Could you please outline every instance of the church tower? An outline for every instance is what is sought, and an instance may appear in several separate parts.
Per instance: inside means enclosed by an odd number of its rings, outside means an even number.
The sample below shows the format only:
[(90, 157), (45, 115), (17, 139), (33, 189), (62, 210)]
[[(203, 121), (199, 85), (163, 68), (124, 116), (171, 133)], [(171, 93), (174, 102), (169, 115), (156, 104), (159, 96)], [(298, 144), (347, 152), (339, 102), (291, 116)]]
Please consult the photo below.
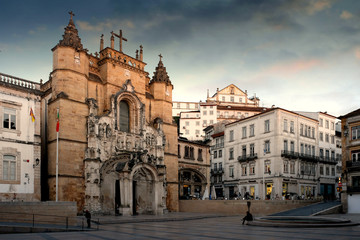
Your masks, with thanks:
[[(152, 79), (144, 69), (146, 64), (143, 60), (143, 47), (136, 51), (135, 58), (123, 52), (123, 42), (127, 41), (121, 30), (117, 33), (111, 32), (110, 47), (104, 47), (104, 35), (101, 35), (99, 53), (89, 54), (83, 47), (73, 20), (74, 13), (70, 12), (70, 20), (62, 39), (53, 49), (53, 68), (49, 81), (41, 86), (45, 94), (42, 102), (44, 125), (46, 147), (43, 155), (47, 158), (48, 165), (47, 169), (50, 200), (55, 200), (58, 194), (58, 201), (76, 201), (79, 212), (87, 208), (93, 212), (128, 215), (139, 214), (163, 214), (165, 210), (178, 211), (177, 127), (172, 121), (172, 85), (161, 58)], [(59, 121), (58, 142), (58, 175), (56, 173), (57, 123)], [(115, 49), (115, 41), (118, 37), (119, 49)], [(58, 176), (58, 184), (56, 184), (56, 176)]]

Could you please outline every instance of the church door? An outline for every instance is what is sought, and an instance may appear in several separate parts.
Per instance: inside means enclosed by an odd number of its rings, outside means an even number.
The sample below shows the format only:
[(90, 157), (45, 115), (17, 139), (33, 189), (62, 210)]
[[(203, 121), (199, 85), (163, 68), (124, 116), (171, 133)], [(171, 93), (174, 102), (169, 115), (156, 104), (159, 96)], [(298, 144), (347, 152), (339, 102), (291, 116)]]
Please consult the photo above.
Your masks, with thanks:
[(135, 173), (133, 179), (133, 188), (132, 186), (133, 194), (133, 214), (154, 214), (155, 206), (155, 191), (154, 186), (155, 188), (154, 180), (151, 173), (148, 169), (144, 168), (139, 168)]
[(120, 194), (120, 182), (121, 181), (117, 180), (115, 182), (115, 215), (118, 215), (119, 213), (119, 208), (121, 203)]

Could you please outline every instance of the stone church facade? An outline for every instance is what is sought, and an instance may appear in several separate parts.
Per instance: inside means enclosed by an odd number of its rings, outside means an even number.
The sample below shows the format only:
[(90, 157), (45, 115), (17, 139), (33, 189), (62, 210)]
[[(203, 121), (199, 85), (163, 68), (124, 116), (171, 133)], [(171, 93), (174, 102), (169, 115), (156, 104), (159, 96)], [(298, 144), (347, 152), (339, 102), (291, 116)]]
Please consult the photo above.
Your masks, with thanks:
[[(78, 205), (78, 212), (88, 208), (92, 212), (129, 215), (140, 214), (162, 214), (165, 210), (178, 211), (178, 174), (177, 151), (177, 128), (172, 119), (172, 93), (173, 87), (160, 56), (160, 60), (152, 78), (144, 69), (146, 64), (143, 60), (143, 47), (136, 51), (136, 57), (132, 57), (122, 52), (122, 41), (126, 40), (122, 35), (111, 32), (111, 46), (104, 48), (103, 34), (100, 40), (100, 53), (90, 54), (83, 46), (70, 12), (71, 17), (63, 37), (53, 49), (53, 68), (48, 81), (41, 86), (43, 92), (42, 109), (44, 145), (43, 156), (47, 161), (45, 182), (48, 186), (48, 195), (50, 200), (55, 200), (56, 192), (56, 154), (57, 136), (56, 125), (59, 120), (58, 155), (58, 201), (76, 201)], [(119, 38), (120, 47), (117, 51), (114, 46), (115, 37)]]

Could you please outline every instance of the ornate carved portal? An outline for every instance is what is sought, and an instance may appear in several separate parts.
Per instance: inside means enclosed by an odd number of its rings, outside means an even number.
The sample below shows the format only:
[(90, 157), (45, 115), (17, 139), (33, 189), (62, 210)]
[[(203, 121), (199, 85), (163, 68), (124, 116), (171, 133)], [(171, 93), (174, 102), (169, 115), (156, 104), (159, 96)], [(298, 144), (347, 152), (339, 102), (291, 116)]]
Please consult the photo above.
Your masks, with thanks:
[[(133, 93), (126, 90), (132, 90), (130, 81), (127, 86), (112, 98), (112, 111), (106, 115), (101, 116), (97, 115), (97, 105), (94, 99), (88, 99), (89, 110), (88, 125), (88, 146), (85, 153), (85, 207), (94, 212), (110, 214), (121, 214), (125, 215), (142, 214), (162, 214), (166, 207), (166, 189), (164, 157), (165, 136), (162, 130), (162, 119), (155, 119), (151, 124), (143, 124), (145, 121), (145, 116), (143, 104), (140, 101)], [(121, 131), (118, 124), (120, 120), (119, 109), (120, 107), (118, 103), (125, 99), (131, 111), (130, 116), (130, 131), (126, 132)]]

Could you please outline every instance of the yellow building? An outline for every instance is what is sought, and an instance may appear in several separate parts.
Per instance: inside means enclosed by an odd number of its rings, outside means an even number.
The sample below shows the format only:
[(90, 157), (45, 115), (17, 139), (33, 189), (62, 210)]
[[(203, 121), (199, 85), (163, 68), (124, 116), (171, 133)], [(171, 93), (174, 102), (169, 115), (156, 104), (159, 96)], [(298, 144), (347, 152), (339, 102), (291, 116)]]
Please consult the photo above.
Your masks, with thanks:
[[(143, 49), (141, 45), (134, 58), (122, 51), (123, 34), (111, 32), (111, 47), (104, 47), (103, 34), (100, 40), (100, 52), (92, 55), (83, 46), (72, 18), (74, 14), (70, 13), (70, 20), (65, 30), (63, 37), (53, 49), (53, 70), (48, 81), (41, 86), (45, 94), (42, 101), (43, 135), (46, 150), (43, 157), (47, 160), (48, 178), (49, 200), (77, 201), (79, 212), (87, 208), (93, 212), (130, 215), (137, 214), (161, 214), (166, 210), (178, 212), (177, 128), (172, 119), (172, 85), (161, 58), (151, 80), (145, 69), (146, 64), (143, 60)], [(119, 38), (120, 47), (117, 51), (114, 46), (115, 37)], [(58, 175), (56, 172), (57, 144), (58, 146)], [(57, 122), (59, 126), (57, 133)]]

